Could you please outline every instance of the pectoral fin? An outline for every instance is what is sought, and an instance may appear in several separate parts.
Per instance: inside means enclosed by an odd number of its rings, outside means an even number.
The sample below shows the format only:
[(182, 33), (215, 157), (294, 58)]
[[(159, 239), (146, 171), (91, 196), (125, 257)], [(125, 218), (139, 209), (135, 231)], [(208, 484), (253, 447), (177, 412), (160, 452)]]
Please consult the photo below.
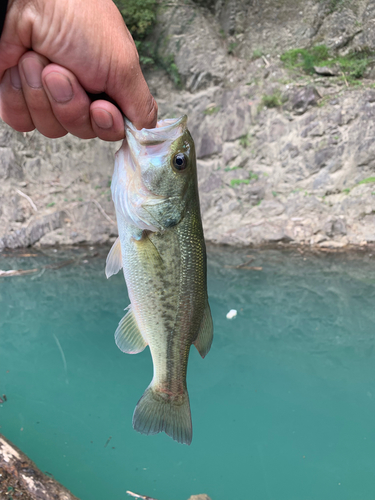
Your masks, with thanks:
[(163, 260), (157, 248), (150, 238), (148, 231), (143, 231), (142, 237), (139, 241), (135, 241), (136, 245), (137, 245), (139, 254), (143, 261), (146, 262), (153, 268), (156, 266), (163, 266)]
[(213, 337), (213, 325), (211, 313), (209, 305), (207, 300), (200, 328), (197, 338), (194, 343), (194, 344), (202, 358), (206, 356), (210, 349), (212, 343)]
[(116, 344), (120, 350), (126, 353), (132, 354), (136, 354), (143, 351), (147, 345), (147, 343), (144, 339), (140, 331), (132, 310), (130, 305), (125, 309), (129, 309), (125, 316), (121, 320), (115, 333), (115, 340)]
[(118, 273), (123, 266), (122, 261), (121, 249), (120, 238), (118, 237), (112, 247), (107, 257), (106, 264), (105, 273), (107, 278), (109, 278), (113, 275)]

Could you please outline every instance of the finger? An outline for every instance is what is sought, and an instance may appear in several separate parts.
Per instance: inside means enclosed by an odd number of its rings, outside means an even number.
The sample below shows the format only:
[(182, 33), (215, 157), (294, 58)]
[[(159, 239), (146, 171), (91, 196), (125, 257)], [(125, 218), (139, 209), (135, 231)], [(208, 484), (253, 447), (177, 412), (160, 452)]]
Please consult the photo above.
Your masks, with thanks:
[(15, 66), (7, 70), (6, 69), (0, 84), (0, 115), (3, 120), (14, 129), (20, 132), (25, 132), (33, 130), (35, 127), (30, 114), (23, 94), (21, 78), (19, 72), (18, 67)]
[(131, 51), (124, 56), (121, 62), (121, 67), (114, 71), (114, 75), (116, 75), (116, 79), (111, 82), (111, 86), (107, 86), (108, 92), (113, 99), (117, 102), (127, 118), (139, 129), (144, 128), (155, 128), (157, 121), (158, 106), (150, 92), (139, 65), (138, 55), (134, 47), (135, 53), (131, 56)]
[(49, 64), (49, 60), (45, 57), (31, 51), (22, 56), (18, 66), (22, 84), (23, 94), (30, 114), (35, 127), (45, 136), (51, 138), (61, 137), (67, 134), (67, 130), (59, 123), (54, 114), (47, 95), (42, 83), (42, 70)]
[(138, 52), (132, 37), (124, 24), (125, 31), (123, 35), (122, 43), (119, 43), (120, 50), (116, 51), (116, 57), (112, 58), (113, 62), (107, 85), (107, 91), (113, 99), (117, 102), (127, 118), (139, 129), (144, 128), (155, 128), (157, 121), (158, 106), (149, 89), (140, 67)]
[(52, 108), (54, 114), (59, 123), (70, 133), (82, 139), (94, 138), (96, 135), (91, 125), (90, 112), (90, 100), (86, 93), (78, 81), (74, 74), (65, 68), (56, 64), (50, 64), (44, 68), (42, 75), (42, 81)]
[(107, 101), (99, 100), (92, 103), (90, 109), (92, 126), (94, 131), (100, 139), (108, 141), (116, 141), (124, 138), (124, 121), (122, 113), (114, 105)]

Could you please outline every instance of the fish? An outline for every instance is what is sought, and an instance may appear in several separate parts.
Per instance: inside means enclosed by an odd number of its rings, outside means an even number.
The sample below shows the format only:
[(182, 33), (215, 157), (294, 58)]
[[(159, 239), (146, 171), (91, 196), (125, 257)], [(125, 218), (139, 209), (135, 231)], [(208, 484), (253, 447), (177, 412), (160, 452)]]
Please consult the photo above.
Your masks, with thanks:
[(122, 269), (127, 286), (130, 304), (115, 333), (115, 342), (122, 352), (132, 354), (140, 353), (149, 345), (153, 364), (153, 378), (135, 408), (132, 421), (135, 431), (149, 435), (164, 432), (178, 442), (189, 445), (192, 440), (192, 420), (186, 378), (190, 347), (193, 343), (203, 359), (209, 352), (213, 338), (213, 323), (207, 293), (207, 277), (206, 250), (200, 211), (195, 148), (193, 139), (187, 127), (187, 115), (175, 119), (165, 119), (158, 122), (156, 128), (137, 130), (132, 123), (125, 118), (125, 139), (115, 158), (115, 165), (111, 188), (116, 214), (119, 236), (108, 254), (105, 273), (108, 278)]

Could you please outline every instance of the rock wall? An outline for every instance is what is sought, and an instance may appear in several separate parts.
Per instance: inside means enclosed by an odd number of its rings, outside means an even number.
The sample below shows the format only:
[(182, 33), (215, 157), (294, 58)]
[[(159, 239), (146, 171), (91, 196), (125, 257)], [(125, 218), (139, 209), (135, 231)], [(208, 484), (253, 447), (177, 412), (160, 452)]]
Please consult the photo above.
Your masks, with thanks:
[[(375, 99), (375, 71), (370, 63), (364, 77), (354, 85), (338, 72), (334, 76), (310, 75), (285, 69), (279, 55), (291, 48), (315, 46), (323, 43), (340, 54), (356, 51), (375, 51), (375, 2), (371, 0), (212, 0), (208, 2), (187, 1), (161, 4), (158, 14), (158, 23), (150, 39), (158, 59), (165, 70), (153, 68), (146, 71), (146, 77), (160, 107), (160, 117), (171, 117), (186, 113), (189, 117), (189, 127), (196, 142), (202, 215), (207, 241), (234, 245), (299, 244), (327, 247), (363, 246), (375, 242), (375, 157), (374, 134)], [(119, 145), (92, 140), (84, 141), (68, 136), (57, 140), (44, 139), (38, 133), (18, 134), (2, 124), (0, 130), (0, 249), (33, 244), (50, 244), (101, 243), (113, 240), (116, 234), (115, 217), (109, 186), (113, 165), (113, 154)], [(267, 107), (266, 96), (276, 98), (275, 107)]]

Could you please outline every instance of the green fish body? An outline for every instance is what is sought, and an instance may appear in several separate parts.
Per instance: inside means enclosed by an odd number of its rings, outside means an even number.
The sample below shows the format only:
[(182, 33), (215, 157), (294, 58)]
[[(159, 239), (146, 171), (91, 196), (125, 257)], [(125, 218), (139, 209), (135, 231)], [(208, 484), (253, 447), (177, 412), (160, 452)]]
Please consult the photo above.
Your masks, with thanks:
[(213, 327), (207, 294), (206, 271), (206, 253), (199, 204), (195, 151), (193, 139), (186, 127), (187, 117), (159, 122), (156, 129), (138, 131), (129, 121), (125, 121), (126, 136), (123, 145), (116, 155), (115, 170), (112, 182), (112, 194), (116, 210), (119, 236), (108, 256), (106, 270), (107, 278), (123, 268), (131, 303), (115, 334), (116, 345), (124, 352), (133, 354), (141, 352), (148, 344), (152, 355), (154, 371), (153, 379), (135, 408), (133, 422), (134, 429), (145, 434), (155, 434), (163, 431), (179, 442), (190, 444), (192, 437), (192, 425), (186, 381), (187, 368), (190, 346), (194, 344), (203, 358), (208, 352), (212, 343)]

